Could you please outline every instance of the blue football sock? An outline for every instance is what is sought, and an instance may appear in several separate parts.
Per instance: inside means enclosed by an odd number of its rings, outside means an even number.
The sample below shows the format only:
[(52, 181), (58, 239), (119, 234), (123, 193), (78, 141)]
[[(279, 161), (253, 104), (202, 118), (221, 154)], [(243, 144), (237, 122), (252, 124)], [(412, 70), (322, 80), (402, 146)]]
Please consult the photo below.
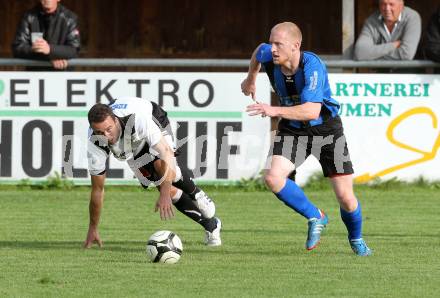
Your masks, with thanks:
[(340, 211), (341, 217), (348, 231), (348, 236), (349, 240), (362, 238), (362, 215), (360, 203), (358, 201), (358, 207), (352, 212), (348, 212), (340, 208)]
[(319, 209), (310, 202), (300, 187), (293, 181), (287, 178), (285, 185), (280, 192), (274, 194), (288, 206), (308, 219), (313, 218), (320, 218), (321, 216)]

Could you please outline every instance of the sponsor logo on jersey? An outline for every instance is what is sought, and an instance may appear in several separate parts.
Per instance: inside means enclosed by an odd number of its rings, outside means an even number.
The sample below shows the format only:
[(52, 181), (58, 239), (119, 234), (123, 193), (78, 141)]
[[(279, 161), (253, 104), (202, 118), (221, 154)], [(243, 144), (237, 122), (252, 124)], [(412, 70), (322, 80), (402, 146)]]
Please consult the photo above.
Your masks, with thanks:
[(318, 80), (318, 73), (319, 72), (315, 71), (313, 72), (313, 76), (310, 77), (310, 81), (309, 90), (312, 91), (310, 90), (315, 90), (317, 86)]
[(125, 109), (127, 108), (127, 104), (114, 104), (110, 106), (112, 109), (112, 110), (119, 109)]

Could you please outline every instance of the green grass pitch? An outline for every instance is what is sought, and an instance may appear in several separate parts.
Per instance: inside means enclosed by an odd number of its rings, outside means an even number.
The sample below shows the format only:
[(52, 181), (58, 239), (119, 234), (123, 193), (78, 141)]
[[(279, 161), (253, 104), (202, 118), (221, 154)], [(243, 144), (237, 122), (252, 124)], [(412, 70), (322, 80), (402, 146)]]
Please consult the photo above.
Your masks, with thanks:
[[(331, 189), (306, 189), (310, 199), (329, 214), (330, 222), (319, 247), (309, 253), (304, 248), (307, 225), (305, 219), (290, 211), (269, 192), (247, 192), (229, 188), (208, 190), (217, 203), (218, 216), (223, 220), (223, 247), (211, 248), (203, 246), (204, 233), (201, 227), (177, 212), (174, 220), (163, 222), (153, 210), (157, 191), (142, 192), (139, 188), (107, 188), (100, 228), (105, 247), (86, 250), (80, 248), (87, 232), (89, 192), (87, 188), (78, 188), (68, 191), (22, 190), (0, 189), (0, 297), (89, 297), (93, 296), (122, 297), (142, 296), (147, 297), (437, 297), (440, 292), (440, 222), (439, 215), (440, 193), (438, 189), (405, 186), (387, 189), (362, 186), (355, 189), (362, 203), (364, 219), (364, 237), (375, 254), (371, 257), (357, 257), (351, 252), (346, 237), (346, 230), (340, 219), (338, 206)], [(171, 265), (149, 263), (145, 251), (146, 241), (153, 232), (163, 229), (172, 230), (181, 237), (185, 248), (179, 264)]]

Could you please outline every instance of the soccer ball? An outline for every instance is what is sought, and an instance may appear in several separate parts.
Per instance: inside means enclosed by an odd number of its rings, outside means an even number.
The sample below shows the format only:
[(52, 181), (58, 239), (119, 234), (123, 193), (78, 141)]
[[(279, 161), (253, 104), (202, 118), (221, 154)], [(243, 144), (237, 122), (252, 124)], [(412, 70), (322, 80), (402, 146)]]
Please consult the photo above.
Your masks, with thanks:
[(174, 233), (170, 231), (158, 231), (152, 234), (147, 243), (147, 247), (146, 248), (147, 254), (152, 262), (168, 263), (171, 264), (178, 262), (181, 256), (183, 249), (182, 243), (179, 237)]

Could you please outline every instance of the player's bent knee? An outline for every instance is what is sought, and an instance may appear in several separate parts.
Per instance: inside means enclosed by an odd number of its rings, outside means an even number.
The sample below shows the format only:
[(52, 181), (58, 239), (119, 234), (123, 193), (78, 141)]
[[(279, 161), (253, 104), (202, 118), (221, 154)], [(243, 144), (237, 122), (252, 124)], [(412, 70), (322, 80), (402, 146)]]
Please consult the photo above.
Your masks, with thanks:
[(176, 187), (172, 186), (171, 187), (170, 192), (170, 196), (171, 198), (175, 197), (175, 196), (177, 193), (178, 189)]
[(340, 206), (345, 210), (349, 212), (354, 211), (357, 207), (358, 203), (356, 198), (353, 193), (348, 192), (346, 192), (342, 194), (337, 194), (337, 196)]
[[(153, 162), (153, 164), (154, 168), (157, 174), (162, 178), (167, 175), (169, 175), (170, 168), (164, 160), (158, 159)], [(181, 175), (180, 168), (178, 169), (177, 165), (175, 168), (175, 172), (171, 173), (171, 177), (173, 181), (179, 180), (177, 179), (177, 176), (180, 180)]]
[(281, 176), (272, 175), (270, 174), (266, 174), (264, 177), (265, 182), (268, 187), (273, 191), (278, 193), (283, 186), (284, 182), (285, 178), (284, 180)]

